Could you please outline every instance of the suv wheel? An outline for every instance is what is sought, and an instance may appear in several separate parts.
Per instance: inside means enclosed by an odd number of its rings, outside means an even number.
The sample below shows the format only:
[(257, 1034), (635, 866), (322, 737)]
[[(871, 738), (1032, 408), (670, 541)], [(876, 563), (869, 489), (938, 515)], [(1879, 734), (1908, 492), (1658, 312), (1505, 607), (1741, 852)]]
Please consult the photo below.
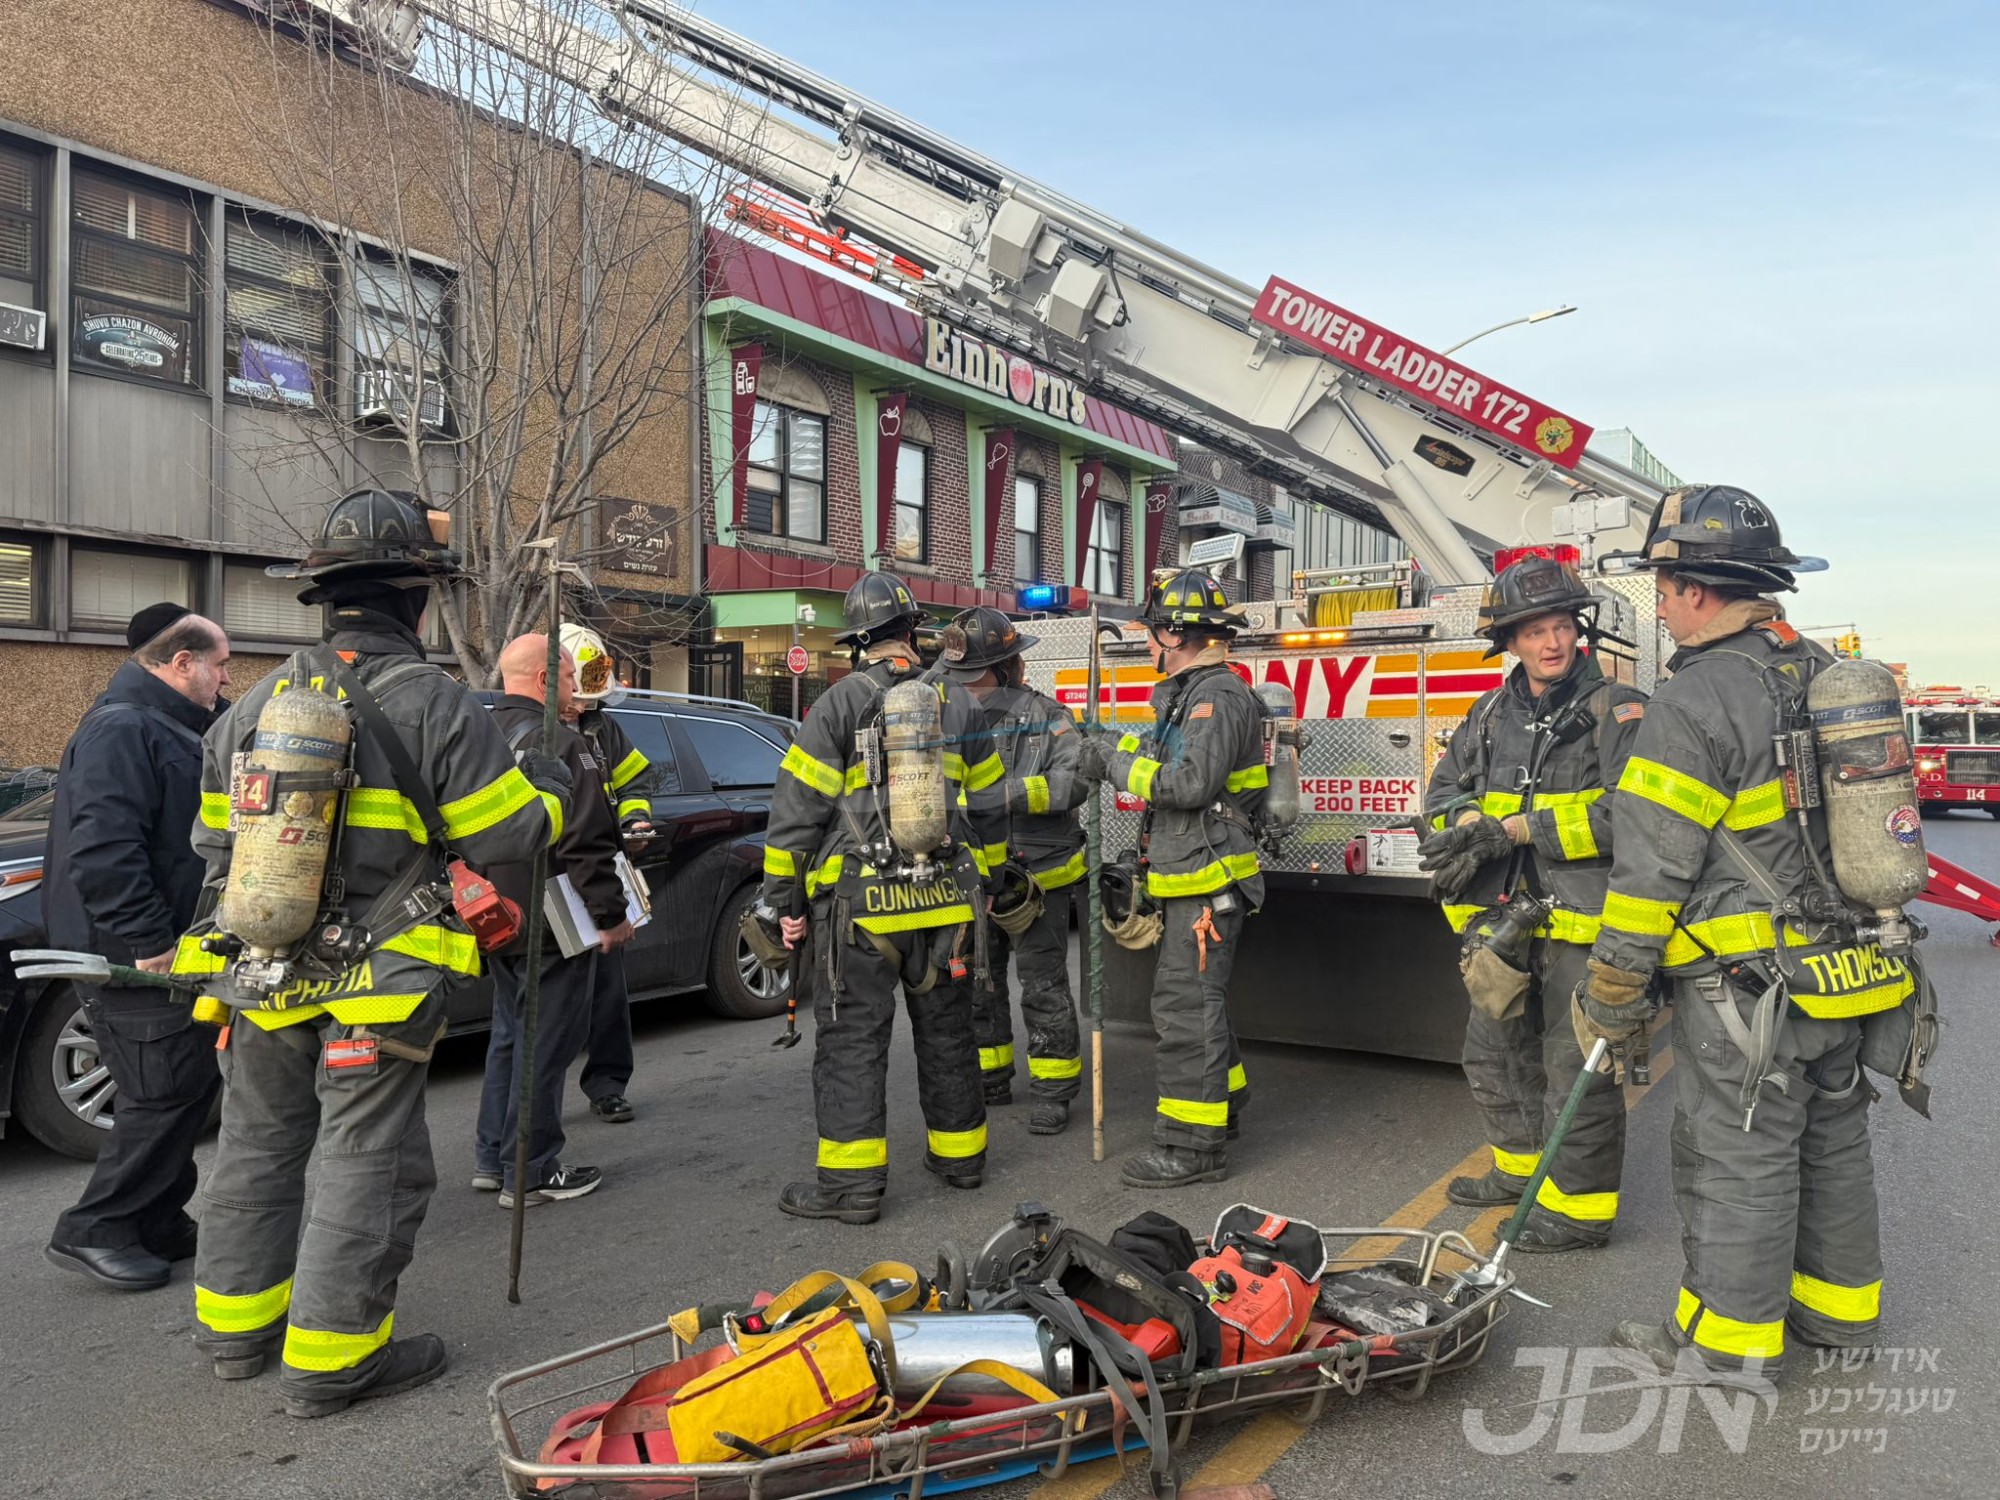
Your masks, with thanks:
[(60, 1154), (83, 1160), (94, 1160), (108, 1136), (113, 1120), (117, 1087), (100, 1058), (90, 1021), (71, 987), (58, 983), (43, 991), (24, 1033), (17, 1056), (14, 1095), (14, 1113), (29, 1134)]
[(724, 902), (712, 939), (706, 1004), (716, 1015), (737, 1019), (758, 1019), (779, 1016), (785, 1012), (790, 974), (764, 966), (740, 935), (741, 916), (758, 900), (758, 886), (753, 882), (743, 886)]

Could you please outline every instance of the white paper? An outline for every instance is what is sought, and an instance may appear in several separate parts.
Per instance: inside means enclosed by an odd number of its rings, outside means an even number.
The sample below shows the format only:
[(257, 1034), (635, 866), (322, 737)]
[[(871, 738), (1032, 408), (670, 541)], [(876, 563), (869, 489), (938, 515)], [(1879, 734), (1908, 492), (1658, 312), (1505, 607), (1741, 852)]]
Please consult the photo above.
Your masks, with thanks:
[[(598, 947), (602, 934), (567, 873), (551, 878), (545, 889), (544, 918), (563, 958), (573, 957)], [(640, 893), (644, 886), (643, 877), (620, 856), (620, 873), (627, 900), (624, 918), (637, 928), (651, 921), (649, 902)], [(631, 870), (631, 879), (626, 877), (627, 868)]]

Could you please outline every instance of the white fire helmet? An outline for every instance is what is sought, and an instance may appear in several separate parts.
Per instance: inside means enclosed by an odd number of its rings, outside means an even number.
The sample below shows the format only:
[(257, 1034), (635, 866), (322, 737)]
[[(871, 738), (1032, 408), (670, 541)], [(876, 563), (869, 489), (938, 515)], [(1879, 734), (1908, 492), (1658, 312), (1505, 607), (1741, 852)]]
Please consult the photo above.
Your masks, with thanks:
[(603, 639), (589, 627), (575, 623), (564, 623), (560, 630), (560, 641), (575, 663), (577, 678), (576, 699), (584, 704), (608, 706), (624, 696), (615, 677), (613, 659)]

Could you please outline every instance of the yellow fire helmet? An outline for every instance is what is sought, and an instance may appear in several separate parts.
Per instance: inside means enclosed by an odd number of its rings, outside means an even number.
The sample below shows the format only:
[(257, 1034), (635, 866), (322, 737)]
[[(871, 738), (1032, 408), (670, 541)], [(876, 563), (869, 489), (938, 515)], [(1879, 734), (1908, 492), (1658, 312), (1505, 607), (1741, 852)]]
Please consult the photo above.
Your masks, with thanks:
[(578, 683), (576, 697), (580, 702), (598, 704), (617, 689), (613, 659), (603, 639), (589, 627), (575, 623), (564, 623), (560, 630), (560, 643), (575, 662)]

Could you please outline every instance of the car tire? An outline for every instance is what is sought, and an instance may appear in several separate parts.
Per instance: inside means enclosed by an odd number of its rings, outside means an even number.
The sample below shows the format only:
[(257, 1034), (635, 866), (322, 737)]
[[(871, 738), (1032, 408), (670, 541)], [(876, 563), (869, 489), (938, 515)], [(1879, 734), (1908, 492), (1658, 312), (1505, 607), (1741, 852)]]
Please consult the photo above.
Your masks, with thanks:
[(718, 1016), (734, 1019), (764, 1019), (784, 1014), (790, 975), (764, 967), (742, 940), (739, 929), (743, 913), (756, 902), (759, 892), (755, 882), (743, 885), (724, 902), (712, 938), (706, 1004)]
[(82, 1160), (94, 1160), (109, 1135), (117, 1087), (97, 1057), (87, 1016), (70, 985), (57, 983), (42, 991), (23, 1033), (17, 1055), (13, 1097), (14, 1119), (33, 1137), (60, 1154)]

